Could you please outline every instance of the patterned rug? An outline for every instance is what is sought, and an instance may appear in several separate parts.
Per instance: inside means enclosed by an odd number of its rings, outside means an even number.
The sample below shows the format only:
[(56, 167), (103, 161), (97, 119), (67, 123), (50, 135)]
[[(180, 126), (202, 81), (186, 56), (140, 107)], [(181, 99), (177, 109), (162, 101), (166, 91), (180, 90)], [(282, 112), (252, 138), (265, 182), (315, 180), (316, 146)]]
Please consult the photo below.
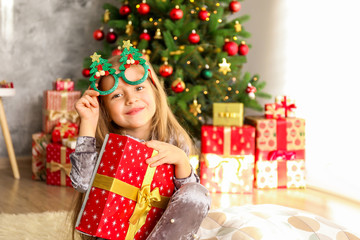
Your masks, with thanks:
[[(360, 240), (359, 235), (333, 222), (319, 216), (306, 212), (295, 209), (277, 205), (266, 204), (262, 205), (248, 205), (214, 210), (210, 211), (208, 215), (202, 223), (198, 233), (200, 240), (307, 240)], [(17, 214), (0, 214), (0, 240), (71, 240), (71, 215), (67, 212), (45, 212), (43, 213)], [(353, 220), (358, 222), (358, 218)], [(353, 229), (357, 231), (360, 229)]]
[(70, 216), (68, 212), (62, 211), (64, 212), (48, 212), (40, 213), (18, 214), (0, 214), (0, 239), (9, 240), (55, 240), (53, 239), (64, 240), (71, 239), (70, 220), (69, 222)]

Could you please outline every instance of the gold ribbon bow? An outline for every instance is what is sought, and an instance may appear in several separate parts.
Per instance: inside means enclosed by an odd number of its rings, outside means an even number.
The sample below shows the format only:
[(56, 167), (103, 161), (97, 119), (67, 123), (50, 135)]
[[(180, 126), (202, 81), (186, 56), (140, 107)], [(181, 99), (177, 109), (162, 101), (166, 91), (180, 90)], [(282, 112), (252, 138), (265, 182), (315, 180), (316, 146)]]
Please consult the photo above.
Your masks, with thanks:
[(47, 168), (49, 168), (50, 172), (62, 171), (60, 173), (60, 183), (62, 186), (66, 186), (66, 176), (68, 176), (70, 175), (71, 167), (72, 167), (71, 163), (66, 163), (66, 147), (62, 146), (60, 149), (60, 163), (53, 161), (48, 162), (46, 165)]
[(137, 204), (133, 213), (133, 214), (129, 220), (129, 222), (133, 225), (135, 229), (140, 229), (142, 225), (144, 225), (146, 220), (147, 214), (150, 210), (152, 206), (152, 202), (160, 202), (161, 200), (161, 196), (158, 188), (156, 188), (152, 191), (150, 191), (150, 185), (146, 185), (141, 188), (138, 194), (137, 199)]
[(58, 110), (47, 110), (47, 114), (48, 116), (50, 121), (54, 121), (60, 119), (66, 119), (71, 121), (72, 122), (76, 122), (78, 118), (79, 117), (77, 112), (76, 111)]
[(67, 163), (63, 164), (56, 162), (52, 161), (47, 163), (47, 168), (49, 168), (50, 172), (62, 171), (68, 176), (70, 175), (71, 167), (72, 167), (71, 163)]
[(280, 108), (276, 105), (278, 104), (272, 104), (270, 105), (271, 104), (267, 105), (266, 104), (265, 115), (269, 115), (273, 117), (275, 119), (279, 118), (284, 115), (284, 109), (282, 108)]

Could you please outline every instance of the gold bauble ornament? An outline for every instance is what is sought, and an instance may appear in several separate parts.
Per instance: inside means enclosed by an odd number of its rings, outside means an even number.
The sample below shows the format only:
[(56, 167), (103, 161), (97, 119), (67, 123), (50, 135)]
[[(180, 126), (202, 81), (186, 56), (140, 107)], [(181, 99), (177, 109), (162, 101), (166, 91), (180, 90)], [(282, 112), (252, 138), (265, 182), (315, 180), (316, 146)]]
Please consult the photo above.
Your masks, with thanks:
[(235, 21), (235, 23), (234, 27), (236, 32), (241, 32), (242, 28), (241, 24), (237, 21)]
[(104, 20), (103, 18), (104, 23), (108, 23), (108, 22), (110, 19), (110, 11), (107, 9), (106, 8), (104, 15)]
[(132, 21), (128, 21), (128, 24), (126, 26), (125, 32), (128, 36), (132, 35), (133, 31), (133, 28)]
[(193, 102), (193, 103), (188, 106), (190, 107), (189, 112), (190, 112), (196, 117), (197, 115), (201, 113), (201, 104), (198, 104), (197, 100), (195, 98)]
[(223, 58), (222, 61), (223, 62), (218, 64), (219, 68), (219, 72), (221, 72), (225, 75), (229, 72), (231, 72), (230, 65), (231, 67), (231, 63), (227, 63), (225, 58)]
[(162, 39), (161, 31), (158, 27), (157, 29), (154, 37), (154, 39)]

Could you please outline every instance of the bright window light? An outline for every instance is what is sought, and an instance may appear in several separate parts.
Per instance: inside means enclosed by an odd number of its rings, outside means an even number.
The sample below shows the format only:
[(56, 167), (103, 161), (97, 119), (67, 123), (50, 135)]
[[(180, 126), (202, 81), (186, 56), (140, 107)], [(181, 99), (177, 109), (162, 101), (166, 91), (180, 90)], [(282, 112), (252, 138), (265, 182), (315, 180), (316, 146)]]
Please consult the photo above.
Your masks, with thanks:
[(360, 8), (360, 2), (351, 0), (338, 1), (320, 0), (314, 1), (307, 0), (303, 1), (286, 1), (286, 9), (284, 20), (286, 26), (285, 45), (286, 61), (284, 71), (286, 81), (283, 92), (295, 99), (298, 106), (297, 116), (306, 118), (306, 154), (307, 180), (308, 184), (355, 199), (360, 201), (360, 71), (360, 37), (359, 30), (360, 16), (358, 12)]

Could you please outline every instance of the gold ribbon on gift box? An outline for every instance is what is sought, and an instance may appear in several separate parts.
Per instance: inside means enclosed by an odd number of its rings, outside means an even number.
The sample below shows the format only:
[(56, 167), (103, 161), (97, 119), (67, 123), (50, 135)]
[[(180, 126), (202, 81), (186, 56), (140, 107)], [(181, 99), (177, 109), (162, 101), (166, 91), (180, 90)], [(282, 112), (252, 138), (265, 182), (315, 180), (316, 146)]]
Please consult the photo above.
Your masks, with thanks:
[(237, 118), (241, 117), (241, 114), (240, 113), (230, 112), (219, 112), (218, 115), (220, 118)]
[(66, 186), (66, 176), (68, 176), (70, 175), (71, 167), (72, 167), (71, 163), (66, 163), (66, 147), (62, 146), (61, 149), (60, 159), (60, 163), (53, 161), (47, 163), (46, 166), (50, 171), (51, 172), (61, 171), (60, 174), (60, 182), (62, 186)]
[(78, 120), (79, 116), (77, 112), (75, 111), (67, 111), (67, 103), (68, 93), (66, 92), (61, 92), (61, 110), (46, 110), (45, 114), (47, 115), (50, 121), (54, 121), (59, 119), (62, 120), (70, 120), (71, 122), (75, 122)]
[[(130, 223), (125, 240), (133, 240), (136, 233), (145, 223), (147, 215), (151, 208), (151, 207), (155, 207), (165, 209), (170, 199), (169, 197), (161, 196), (158, 188), (153, 189), (153, 191), (150, 191), (151, 182), (155, 173), (156, 167), (152, 168), (153, 167), (148, 166), (142, 185), (140, 189), (127, 183), (115, 178), (100, 174), (95, 175), (94, 181), (92, 186), (109, 191), (127, 198), (137, 202), (133, 213), (129, 220)], [(157, 154), (155, 150), (152, 155), (153, 156)]]

